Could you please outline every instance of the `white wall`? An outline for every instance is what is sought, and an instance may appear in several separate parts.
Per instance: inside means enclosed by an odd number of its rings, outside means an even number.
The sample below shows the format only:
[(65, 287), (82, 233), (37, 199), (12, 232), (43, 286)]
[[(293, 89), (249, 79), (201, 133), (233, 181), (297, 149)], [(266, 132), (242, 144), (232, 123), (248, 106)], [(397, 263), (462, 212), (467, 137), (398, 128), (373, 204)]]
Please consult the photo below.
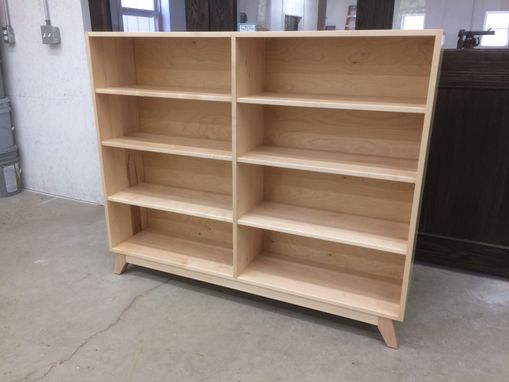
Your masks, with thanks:
[(267, 16), (270, 16), (270, 30), (276, 31), (279, 30), (284, 30), (284, 14), (286, 14), (303, 17), (299, 24), (299, 30), (316, 30), (317, 26), (318, 6), (318, 0), (272, 0), (270, 3), (270, 11)]
[(239, 15), (241, 11), (242, 12), (246, 13), (248, 20), (249, 23), (256, 23), (257, 21), (258, 9), (258, 1), (246, 0), (238, 0), (237, 5), (238, 9), (238, 13)]
[[(455, 48), (457, 43), (457, 34), (460, 29), (482, 30), (484, 26), (485, 11), (509, 10), (509, 0), (425, 0), (425, 27), (443, 29), (445, 36), (443, 48)], [(395, 10), (393, 28), (399, 29), (400, 0), (396, 0), (395, 5)]]
[(457, 35), (460, 29), (471, 29), (471, 23), (473, 4), (473, 0), (449, 0), (445, 1), (441, 0), (426, 0), (426, 9), (425, 28), (440, 28), (444, 30), (444, 48), (456, 48), (458, 36)]
[(88, 24), (88, 8), (76, 0), (50, 0), (50, 12), (53, 24), (60, 28), (62, 40), (61, 46), (50, 46), (41, 44), (40, 25), (44, 23), (42, 0), (9, 0), (11, 19), (17, 42), (13, 47), (2, 44), (3, 65), (8, 95), (12, 102), (16, 139), (21, 151), (24, 186), (29, 189), (91, 202), (102, 202), (102, 195), (96, 137), (84, 35), (84, 13)]
[(308, 0), (304, 2), (304, 17), (302, 21), (302, 30), (317, 30), (318, 12), (318, 0)]
[(326, 25), (335, 25), (337, 30), (343, 30), (345, 27), (346, 18), (349, 5), (356, 5), (357, 0), (331, 0), (327, 2), (326, 15)]
[(474, 0), (474, 6), (472, 24), (472, 29), (477, 30), (482, 30), (484, 26), (485, 18), (485, 13), (488, 11), (509, 11), (509, 0)]
[(271, 0), (270, 23), (270, 30), (274, 31), (283, 30), (284, 30), (283, 17), (283, 0)]
[(172, 12), (169, 12), (170, 22), (170, 29), (166, 29), (164, 30), (179, 31), (186, 31), (185, 3), (185, 0), (167, 0), (169, 4), (169, 8)]

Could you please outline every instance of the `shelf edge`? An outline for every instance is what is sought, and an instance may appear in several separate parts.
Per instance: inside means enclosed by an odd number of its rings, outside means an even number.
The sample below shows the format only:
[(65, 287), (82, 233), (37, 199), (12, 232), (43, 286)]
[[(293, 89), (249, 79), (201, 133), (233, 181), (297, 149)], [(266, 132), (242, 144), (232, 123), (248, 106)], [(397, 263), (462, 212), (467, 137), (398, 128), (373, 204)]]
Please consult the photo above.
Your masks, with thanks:
[(409, 176), (387, 175), (367, 171), (363, 172), (359, 170), (338, 169), (318, 166), (314, 167), (311, 165), (293, 164), (289, 162), (275, 162), (270, 160), (256, 159), (251, 159), (244, 156), (239, 156), (236, 162), (242, 163), (266, 166), (299, 170), (313, 172), (324, 173), (357, 177), (384, 180), (414, 184), (416, 181), (416, 177)]
[(298, 236), (305, 237), (348, 245), (356, 247), (371, 249), (392, 253), (403, 256), (407, 256), (407, 248), (398, 248), (380, 245), (366, 245), (354, 240), (347, 240), (336, 237), (327, 236), (323, 236), (316, 234), (299, 231), (293, 229), (284, 227), (250, 221), (249, 215), (246, 219), (245, 215), (249, 214), (249, 212), (242, 217), (242, 216), (236, 221), (239, 225), (285, 233)]
[(379, 105), (375, 103), (371, 104), (364, 104), (325, 100), (321, 101), (320, 100), (308, 99), (296, 100), (282, 97), (278, 98), (259, 99), (258, 97), (253, 96), (249, 97), (237, 97), (237, 102), (241, 104), (254, 104), (274, 106), (281, 106), (302, 107), (336, 109), (349, 110), (370, 111), (391, 112), (404, 113), (424, 114), (426, 111), (426, 105), (418, 106)]
[(118, 143), (113, 139), (108, 139), (101, 142), (101, 146), (108, 147), (141, 151), (150, 152), (173, 155), (192, 157), (207, 159), (224, 161), (231, 162), (232, 160), (232, 155), (214, 154), (209, 154), (198, 151), (190, 151), (174, 149), (166, 148), (154, 148), (147, 145), (140, 144)]
[(226, 102), (232, 102), (232, 96), (220, 93), (214, 94), (212, 93), (206, 94), (198, 92), (194, 93), (190, 92), (182, 92), (174, 91), (156, 90), (131, 88), (125, 87), (127, 88), (112, 87), (114, 88), (96, 88), (95, 91), (98, 94), (115, 95), (119, 95), (141, 97), (161, 98), (172, 99), (194, 100), (201, 101)]

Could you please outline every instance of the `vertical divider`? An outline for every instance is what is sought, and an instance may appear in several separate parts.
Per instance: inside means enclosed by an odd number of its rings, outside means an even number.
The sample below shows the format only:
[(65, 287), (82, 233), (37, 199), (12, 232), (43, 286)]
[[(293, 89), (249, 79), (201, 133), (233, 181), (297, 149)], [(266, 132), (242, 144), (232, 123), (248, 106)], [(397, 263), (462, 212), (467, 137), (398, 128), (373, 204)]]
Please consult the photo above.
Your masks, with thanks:
[(262, 241), (262, 230), (238, 226), (237, 219), (255, 205), (260, 202), (263, 196), (263, 167), (238, 163), (238, 157), (255, 147), (262, 144), (264, 128), (264, 107), (260, 105), (253, 105), (237, 104), (237, 97), (263, 91), (265, 76), (265, 38), (252, 38), (234, 37), (235, 47), (235, 84), (234, 107), (236, 111), (234, 124), (235, 128), (235, 152), (234, 156), (236, 189), (236, 203), (234, 217), (236, 238), (234, 272), (236, 278), (245, 269), (261, 249)]
[(232, 34), (230, 39), (231, 45), (231, 96), (232, 94), (231, 108), (232, 120), (231, 118), (232, 136), (232, 214), (232, 222), (233, 246), (232, 250), (233, 258), (233, 277), (238, 277), (238, 259), (238, 214), (237, 210), (238, 200), (237, 171), (237, 102), (237, 56), (236, 37)]

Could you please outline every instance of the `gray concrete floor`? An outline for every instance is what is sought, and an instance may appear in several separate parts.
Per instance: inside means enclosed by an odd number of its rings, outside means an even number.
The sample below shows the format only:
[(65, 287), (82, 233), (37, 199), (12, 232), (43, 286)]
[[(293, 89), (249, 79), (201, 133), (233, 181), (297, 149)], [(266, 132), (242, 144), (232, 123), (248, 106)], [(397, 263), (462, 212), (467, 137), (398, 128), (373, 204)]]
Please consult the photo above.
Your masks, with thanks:
[(402, 347), (397, 351), (385, 348), (375, 327), (133, 266), (122, 276), (113, 275), (113, 257), (108, 254), (102, 207), (26, 192), (0, 201), (0, 381), (352, 381), (509, 381), (509, 281), (419, 265), (415, 267), (406, 321), (397, 325)]

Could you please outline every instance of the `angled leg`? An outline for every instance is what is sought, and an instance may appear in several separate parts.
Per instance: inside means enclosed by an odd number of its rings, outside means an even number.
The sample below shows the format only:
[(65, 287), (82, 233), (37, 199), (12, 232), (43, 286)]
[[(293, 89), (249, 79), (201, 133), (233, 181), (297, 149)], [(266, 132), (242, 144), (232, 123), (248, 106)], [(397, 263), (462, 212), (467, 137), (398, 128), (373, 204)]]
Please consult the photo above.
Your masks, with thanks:
[(394, 321), (390, 319), (379, 317), (378, 324), (378, 328), (383, 338), (386, 345), (387, 346), (394, 349), (399, 349), (399, 342), (396, 333), (394, 325)]
[(127, 264), (125, 255), (123, 255), (117, 254), (115, 258), (114, 271), (115, 274), (122, 274), (126, 269), (128, 264)]

